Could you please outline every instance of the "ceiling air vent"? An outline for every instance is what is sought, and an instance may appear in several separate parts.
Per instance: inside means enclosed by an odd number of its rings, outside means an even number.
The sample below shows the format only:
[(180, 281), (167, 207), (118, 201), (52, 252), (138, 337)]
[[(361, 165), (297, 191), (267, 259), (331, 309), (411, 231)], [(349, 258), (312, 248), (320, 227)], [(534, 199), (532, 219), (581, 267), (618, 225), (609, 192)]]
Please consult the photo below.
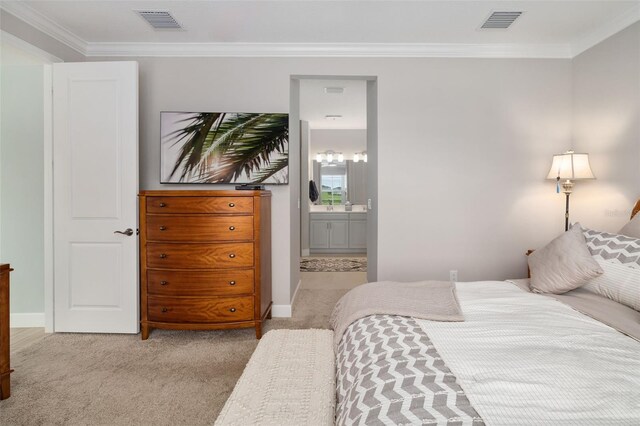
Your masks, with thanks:
[(522, 12), (493, 12), (486, 21), (482, 24), (481, 29), (506, 29), (510, 27), (514, 22), (518, 18), (524, 13)]
[(167, 11), (146, 11), (138, 10), (137, 13), (155, 29), (159, 29), (161, 30), (168, 29), (183, 29), (180, 25), (171, 14)]
[(345, 89), (343, 88), (345, 87), (326, 87), (325, 86), (324, 91), (326, 94), (343, 94)]

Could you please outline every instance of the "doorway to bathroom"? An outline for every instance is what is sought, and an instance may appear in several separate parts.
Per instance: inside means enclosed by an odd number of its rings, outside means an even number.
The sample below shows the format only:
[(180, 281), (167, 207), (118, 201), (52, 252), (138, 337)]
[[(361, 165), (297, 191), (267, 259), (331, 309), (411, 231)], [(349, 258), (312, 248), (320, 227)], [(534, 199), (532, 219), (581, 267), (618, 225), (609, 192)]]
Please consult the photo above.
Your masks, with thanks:
[(299, 83), (300, 139), (301, 168), (300, 173), (300, 270), (304, 278), (305, 273), (328, 272), (334, 273), (357, 272), (364, 278), (369, 274), (369, 230), (375, 186), (369, 189), (370, 155), (369, 150), (368, 107), (370, 79), (353, 77), (302, 78)]

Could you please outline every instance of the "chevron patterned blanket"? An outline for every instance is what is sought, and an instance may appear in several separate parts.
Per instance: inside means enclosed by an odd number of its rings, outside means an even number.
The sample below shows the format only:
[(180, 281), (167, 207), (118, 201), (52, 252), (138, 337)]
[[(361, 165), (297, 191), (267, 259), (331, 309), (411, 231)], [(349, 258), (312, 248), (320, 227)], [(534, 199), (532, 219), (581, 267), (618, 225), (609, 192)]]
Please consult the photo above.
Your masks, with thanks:
[(337, 402), (336, 425), (438, 425), (479, 426), (485, 424), (465, 395), (456, 378), (445, 364), (427, 335), (413, 318), (393, 315), (371, 315), (353, 322), (347, 329), (339, 343), (337, 353)]

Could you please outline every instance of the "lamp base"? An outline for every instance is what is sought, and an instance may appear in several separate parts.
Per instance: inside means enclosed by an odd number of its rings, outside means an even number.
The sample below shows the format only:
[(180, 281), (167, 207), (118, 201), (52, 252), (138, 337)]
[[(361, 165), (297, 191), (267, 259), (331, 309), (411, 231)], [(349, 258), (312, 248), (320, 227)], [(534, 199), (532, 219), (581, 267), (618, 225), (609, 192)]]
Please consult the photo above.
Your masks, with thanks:
[(569, 211), (570, 199), (571, 191), (564, 191), (566, 196), (565, 218), (565, 232), (569, 230)]

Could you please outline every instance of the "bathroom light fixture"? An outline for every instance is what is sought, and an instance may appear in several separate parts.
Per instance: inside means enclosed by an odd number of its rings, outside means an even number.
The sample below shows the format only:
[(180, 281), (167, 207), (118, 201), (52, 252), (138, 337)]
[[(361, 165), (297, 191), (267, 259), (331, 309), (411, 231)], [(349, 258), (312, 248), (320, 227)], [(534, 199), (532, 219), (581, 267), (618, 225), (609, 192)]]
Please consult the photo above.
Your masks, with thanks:
[[(561, 154), (553, 155), (552, 165), (547, 177), (547, 179), (551, 179), (556, 180), (556, 192), (559, 193), (562, 186), (562, 191), (566, 196), (565, 219), (565, 232), (569, 227), (569, 204), (570, 196), (572, 192), (574, 184), (573, 180), (596, 179), (590, 167), (588, 154), (584, 153), (576, 153), (571, 150)], [(561, 184), (560, 179), (566, 179)]]
[(358, 152), (354, 153), (353, 158), (354, 163), (356, 163), (362, 160), (363, 161), (366, 163), (368, 160), (367, 152), (365, 151), (361, 152)]
[(315, 158), (318, 163), (326, 164), (330, 164), (334, 162), (334, 160), (338, 163), (343, 163), (345, 159), (343, 152), (336, 152), (328, 149), (328, 151), (317, 153)]
[(340, 120), (344, 117), (341, 115), (325, 115), (325, 119), (328, 120), (333, 121)]

